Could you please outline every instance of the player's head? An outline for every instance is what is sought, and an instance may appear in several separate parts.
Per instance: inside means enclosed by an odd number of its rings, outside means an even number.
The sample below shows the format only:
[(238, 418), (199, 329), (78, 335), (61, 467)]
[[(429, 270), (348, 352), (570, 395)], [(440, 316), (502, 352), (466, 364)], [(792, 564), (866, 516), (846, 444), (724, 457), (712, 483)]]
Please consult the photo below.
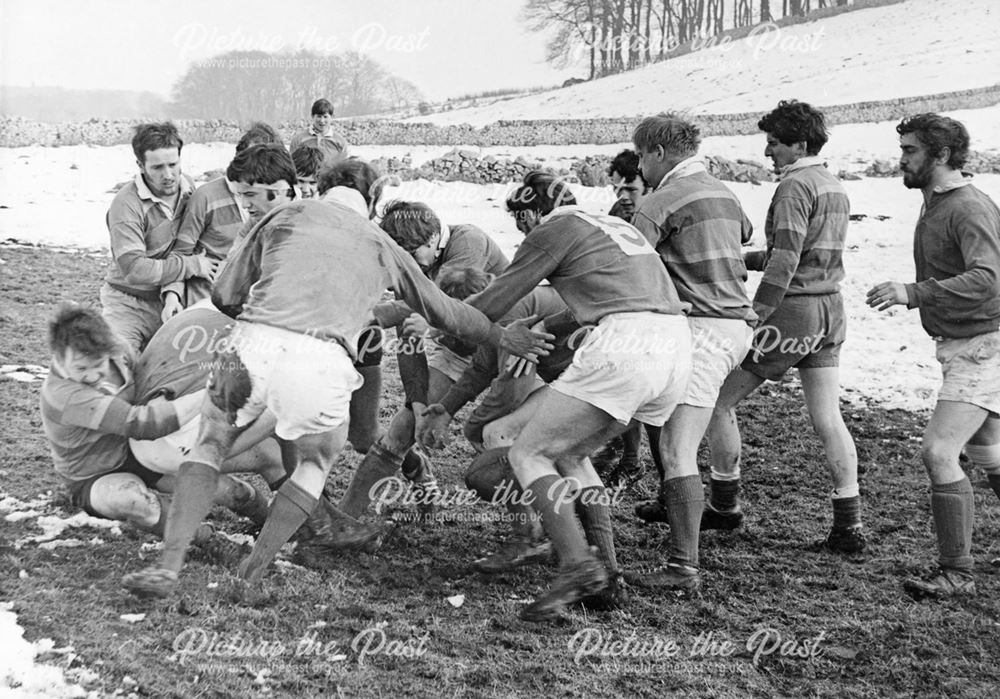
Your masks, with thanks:
[(900, 162), (904, 185), (909, 188), (925, 188), (933, 182), (936, 173), (959, 170), (965, 165), (968, 158), (970, 139), (969, 133), (962, 123), (951, 118), (931, 113), (923, 113), (904, 118), (896, 127), (900, 140), (901, 153)]
[(314, 129), (321, 134), (325, 134), (329, 128), (333, 120), (334, 110), (332, 103), (324, 97), (315, 101), (311, 108), (311, 116)]
[(577, 204), (576, 200), (565, 181), (551, 173), (542, 171), (533, 171), (526, 174), (522, 183), (506, 198), (506, 208), (514, 217), (518, 230), (527, 234), (540, 222), (541, 218), (547, 215), (560, 206)]
[(245, 207), (253, 218), (260, 218), (276, 207), (295, 198), (294, 184), (297, 178), (293, 161), (283, 146), (276, 144), (261, 144), (252, 146), (237, 154), (227, 169), (227, 178), (234, 183)]
[(418, 202), (410, 202), (397, 200), (391, 202), (386, 206), (380, 226), (395, 242), (412, 255), (419, 265), (425, 269), (431, 266), (440, 254), (439, 246), (443, 232), (442, 222), (428, 205)]
[(450, 297), (460, 300), (464, 300), (469, 297), (482, 291), (493, 281), (494, 275), (474, 267), (442, 269), (435, 282), (441, 290)]
[(133, 151), (144, 180), (153, 195), (162, 198), (171, 197), (178, 193), (181, 180), (180, 155), (183, 143), (174, 124), (170, 122), (141, 124), (136, 127), (132, 142)]
[(639, 207), (648, 192), (649, 188), (640, 170), (640, 158), (637, 152), (627, 148), (615, 156), (607, 170), (612, 182), (617, 200), (616, 211), (620, 211), (623, 218), (630, 220)]
[(365, 204), (369, 212), (369, 218), (373, 217), (375, 209), (381, 197), (384, 179), (370, 163), (361, 159), (352, 157), (337, 162), (333, 165), (320, 171), (317, 178), (318, 193), (322, 197), (331, 189), (335, 187), (345, 187), (356, 190), (364, 198)]
[(319, 148), (311, 145), (301, 145), (293, 151), (291, 155), (296, 171), (299, 188), (304, 198), (314, 198), (317, 193), (317, 178), (325, 156)]
[(63, 304), (49, 322), (49, 343), (54, 361), (68, 379), (89, 385), (98, 384), (107, 377), (110, 369), (110, 358), (119, 351), (119, 345), (109, 325), (96, 310), (72, 304)]
[(765, 156), (771, 158), (776, 172), (795, 162), (801, 157), (817, 155), (828, 140), (828, 133), (823, 114), (809, 104), (795, 100), (779, 101), (778, 106), (758, 121), (758, 128), (766, 133), (767, 141)]
[(664, 176), (680, 162), (697, 154), (701, 140), (700, 129), (693, 123), (675, 114), (669, 113), (662, 113), (643, 119), (633, 132), (633, 141), (640, 159), (639, 167), (647, 183), (652, 187), (658, 186)]
[(239, 153), (254, 145), (263, 144), (274, 144), (283, 145), (283, 141), (278, 133), (273, 127), (266, 123), (262, 122), (254, 122), (242, 135), (236, 146), (236, 153)]

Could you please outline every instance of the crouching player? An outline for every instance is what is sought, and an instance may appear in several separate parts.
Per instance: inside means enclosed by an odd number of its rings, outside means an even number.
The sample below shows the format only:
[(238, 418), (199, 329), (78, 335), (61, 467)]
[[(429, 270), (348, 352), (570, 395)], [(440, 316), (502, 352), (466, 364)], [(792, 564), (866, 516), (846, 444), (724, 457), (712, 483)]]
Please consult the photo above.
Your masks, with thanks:
[[(634, 227), (616, 218), (590, 215), (575, 205), (575, 200), (565, 183), (546, 173), (532, 172), (507, 199), (507, 207), (526, 236), (509, 268), (484, 291), (466, 302), (497, 319), (547, 277), (579, 323), (597, 325), (575, 354), (572, 364), (543, 394), (535, 405), (524, 405), (516, 411), (532, 415), (510, 447), (509, 459), (517, 480), (531, 499), (560, 558), (560, 573), (550, 590), (522, 611), (522, 618), (536, 622), (558, 617), (566, 605), (604, 589), (617, 567), (606, 491), (587, 456), (613, 436), (622, 432), (632, 419), (662, 427), (684, 392), (691, 366), (690, 336), (685, 311), (672, 282), (653, 247)], [(569, 496), (588, 508), (585, 521), (602, 559), (597, 560), (589, 547), (575, 509), (565, 506)]]
[[(180, 469), (176, 496), (171, 504), (164, 548), (158, 565), (124, 577), (123, 585), (135, 594), (165, 598), (176, 588), (188, 545), (208, 511), (223, 456), (242, 431), (268, 408), (276, 415), (276, 436), (294, 442), (297, 463), (290, 477), (276, 493), (265, 524), (250, 555), (240, 564), (239, 575), (253, 585), (260, 580), (275, 554), (316, 507), (334, 459), (346, 441), (350, 398), (362, 380), (353, 367), (357, 338), (386, 288), (394, 288), (407, 302), (437, 325), (470, 341), (500, 343), (522, 356), (549, 348), (543, 337), (524, 328), (500, 329), (479, 312), (447, 297), (425, 277), (410, 257), (359, 212), (335, 202), (295, 201), (274, 209), (235, 247), (212, 292), (215, 304), (238, 320), (225, 351), (219, 352), (202, 409), (202, 424), (197, 443)], [(377, 538), (381, 529), (356, 523), (358, 538)]]
[[(67, 485), (72, 503), (93, 516), (127, 521), (162, 538), (175, 466), (169, 466), (180, 436), (197, 423), (207, 369), (201, 366), (212, 356), (202, 348), (192, 348), (182, 357), (174, 340), (192, 322), (205, 332), (224, 330), (213, 317), (176, 316), (158, 331), (135, 366), (117, 342), (108, 323), (96, 312), (86, 308), (67, 305), (60, 309), (50, 323), (51, 370), (41, 389), (42, 421), (57, 470)], [(268, 503), (250, 484), (227, 476), (221, 479), (212, 493), (214, 503), (227, 506), (263, 524)], [(284, 475), (276, 445), (259, 445), (241, 456), (227, 461), (226, 470), (256, 470), (271, 482)], [(235, 447), (243, 452), (252, 442), (264, 437), (253, 433)], [(212, 529), (206, 526), (198, 538), (206, 538)]]

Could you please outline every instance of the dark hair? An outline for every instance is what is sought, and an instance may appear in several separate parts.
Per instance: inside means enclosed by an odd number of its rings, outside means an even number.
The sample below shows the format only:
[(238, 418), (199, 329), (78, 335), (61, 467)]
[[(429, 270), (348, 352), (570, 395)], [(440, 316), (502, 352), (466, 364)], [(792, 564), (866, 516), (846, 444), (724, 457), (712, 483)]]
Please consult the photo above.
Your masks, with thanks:
[(921, 144), (926, 147), (928, 155), (932, 158), (939, 158), (945, 148), (949, 148), (948, 166), (953, 169), (961, 169), (967, 162), (970, 143), (970, 136), (965, 126), (960, 122), (951, 118), (932, 113), (923, 113), (904, 118), (896, 128), (898, 135), (914, 133)]
[(442, 269), (436, 280), (437, 286), (448, 296), (459, 300), (463, 300), (485, 289), (494, 280), (494, 275), (475, 267)]
[(634, 130), (632, 139), (637, 148), (646, 152), (654, 150), (658, 146), (662, 146), (665, 152), (677, 157), (687, 158), (696, 155), (701, 142), (700, 129), (693, 123), (682, 118), (675, 114), (666, 112), (644, 118)]
[(152, 123), (140, 124), (135, 127), (135, 132), (131, 142), (134, 154), (139, 162), (145, 163), (145, 152), (166, 148), (177, 148), (180, 154), (183, 144), (176, 127), (172, 122), (163, 122), (161, 123)]
[(542, 171), (533, 171), (526, 174), (523, 181), (506, 199), (506, 206), (509, 212), (527, 211), (529, 210), (537, 212), (541, 215), (546, 215), (559, 206), (577, 204), (576, 200), (565, 181), (551, 173)]
[(254, 122), (241, 137), (236, 146), (236, 152), (239, 153), (254, 145), (274, 143), (274, 144), (283, 145), (283, 141), (278, 133), (273, 127), (266, 123), (262, 122)]
[(283, 146), (276, 144), (259, 144), (250, 147), (236, 155), (227, 169), (226, 175), (229, 180), (235, 182), (243, 182), (250, 185), (257, 184), (269, 185), (285, 179), (290, 188), (297, 182), (295, 166), (290, 156)]
[(298, 177), (316, 177), (323, 162), (325, 157), (324, 153), (317, 147), (310, 145), (301, 145), (290, 154)]
[(441, 232), (441, 224), (440, 220), (430, 207), (423, 203), (396, 200), (389, 203), (385, 208), (380, 226), (390, 237), (406, 251), (410, 252), (428, 243), (434, 235)]
[(639, 164), (640, 158), (639, 154), (630, 149), (626, 149), (617, 154), (611, 162), (607, 169), (607, 174), (610, 176), (616, 173), (626, 182), (631, 182), (637, 177), (646, 185), (645, 179), (642, 175)]
[(780, 101), (776, 108), (759, 120), (758, 128), (774, 137), (783, 144), (788, 146), (805, 141), (808, 155), (817, 155), (828, 140), (828, 134), (823, 113), (806, 103), (794, 100)]
[(334, 109), (332, 103), (328, 100), (324, 98), (320, 98), (314, 102), (311, 108), (311, 115), (313, 116), (323, 114), (329, 114), (332, 116), (334, 113)]
[(383, 179), (375, 168), (369, 163), (359, 158), (353, 157), (339, 161), (335, 164), (320, 171), (317, 176), (317, 190), (321, 196), (333, 187), (342, 186), (354, 189), (361, 194), (370, 210), (378, 203), (381, 197), (383, 185)]
[(111, 354), (119, 349), (119, 344), (109, 325), (96, 310), (70, 303), (65, 303), (59, 307), (55, 315), (49, 322), (49, 344), (53, 355), (63, 355), (68, 348), (88, 357), (95, 358)]

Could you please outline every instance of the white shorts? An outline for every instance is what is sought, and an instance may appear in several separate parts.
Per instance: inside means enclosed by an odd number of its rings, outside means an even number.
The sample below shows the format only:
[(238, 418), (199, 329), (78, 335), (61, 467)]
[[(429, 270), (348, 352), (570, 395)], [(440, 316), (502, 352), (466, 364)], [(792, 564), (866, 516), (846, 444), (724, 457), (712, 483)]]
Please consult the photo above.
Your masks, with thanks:
[(692, 369), (685, 395), (680, 403), (695, 407), (714, 408), (722, 385), (729, 374), (740, 365), (749, 350), (753, 330), (744, 320), (702, 317), (688, 317), (692, 338)]
[(282, 439), (293, 440), (307, 434), (318, 434), (332, 430), (348, 420), (351, 394), (363, 383), (363, 379), (355, 369), (350, 355), (340, 344), (270, 326), (237, 321), (230, 337), (230, 345), (238, 354), (251, 381), (250, 395), (236, 413), (235, 427), (246, 427), (269, 408), (277, 418), (276, 435)]
[(960, 402), (975, 405), (993, 413), (1000, 413), (1000, 331), (994, 331), (967, 338), (937, 340), (936, 355), (942, 365), (943, 381), (937, 400)]
[(424, 350), (429, 368), (436, 369), (454, 382), (458, 381), (464, 372), (471, 364), (471, 357), (462, 357), (446, 347), (439, 344), (433, 339), (428, 337), (424, 339)]
[(572, 363), (551, 386), (555, 390), (588, 403), (606, 412), (623, 425), (634, 419), (655, 426), (662, 426), (684, 396), (691, 372), (691, 334), (686, 316), (646, 312), (611, 314), (602, 319), (576, 352)]
[[(201, 423), (201, 418), (200, 414), (174, 432), (154, 440), (145, 440), (129, 439), (132, 453), (138, 462), (150, 470), (167, 475), (175, 475), (178, 471), (180, 466), (187, 458), (196, 443)], [(197, 393), (203, 397), (207, 391), (203, 389)]]

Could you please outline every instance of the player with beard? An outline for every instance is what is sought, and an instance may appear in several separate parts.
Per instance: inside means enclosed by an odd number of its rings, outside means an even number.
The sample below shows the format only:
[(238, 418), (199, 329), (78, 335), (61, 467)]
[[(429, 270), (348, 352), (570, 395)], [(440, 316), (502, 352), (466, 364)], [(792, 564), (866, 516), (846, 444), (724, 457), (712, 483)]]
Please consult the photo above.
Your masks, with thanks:
[(712, 456), (712, 488), (706, 508), (720, 528), (736, 528), (744, 518), (738, 500), (741, 441), (734, 407), (766, 380), (779, 380), (792, 366), (798, 369), (812, 426), (822, 442), (833, 486), (832, 497), (833, 521), (830, 533), (820, 546), (841, 553), (859, 553), (864, 547), (855, 444), (840, 412), (839, 353), (846, 334), (846, 316), (839, 288), (844, 276), (843, 255), (851, 208), (845, 189), (818, 156), (828, 137), (823, 114), (806, 103), (784, 100), (757, 124), (766, 135), (765, 157), (770, 157), (780, 178), (765, 220), (766, 250), (745, 253), (746, 268), (764, 273), (753, 300), (753, 310), (759, 319), (750, 350), (740, 367), (731, 373), (722, 387), (708, 432)]
[(948, 117), (927, 113), (908, 117), (896, 127), (901, 147), (900, 167), (905, 187), (922, 191), (923, 203), (914, 236), (915, 284), (889, 281), (875, 285), (867, 294), (868, 305), (882, 311), (898, 304), (918, 309), (922, 326), (936, 340), (938, 361), (942, 364), (943, 380), (934, 411), (923, 435), (922, 459), (931, 483), (931, 508), (937, 534), (939, 571), (925, 579), (908, 579), (903, 586), (913, 597), (950, 597), (975, 593), (971, 547), (974, 522), (974, 498), (972, 485), (958, 462), (963, 447), (971, 462), (983, 468), (995, 493), (1000, 497), (1000, 307), (1000, 209), (960, 170), (968, 159), (970, 137), (963, 124)]

